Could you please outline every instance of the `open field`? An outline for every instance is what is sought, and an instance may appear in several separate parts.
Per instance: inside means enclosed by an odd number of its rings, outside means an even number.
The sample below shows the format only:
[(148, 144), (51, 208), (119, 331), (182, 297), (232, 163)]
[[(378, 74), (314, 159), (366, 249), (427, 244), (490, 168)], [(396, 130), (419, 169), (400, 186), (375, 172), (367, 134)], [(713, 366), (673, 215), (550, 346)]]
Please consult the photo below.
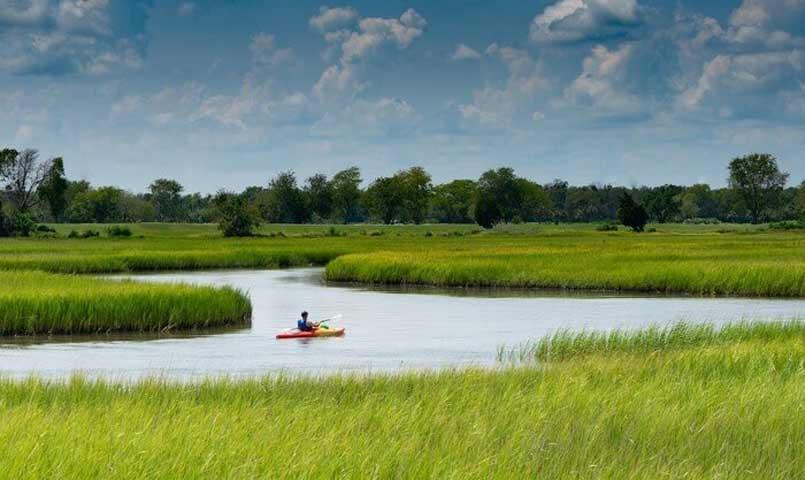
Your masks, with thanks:
[(201, 328), (247, 324), (251, 314), (251, 304), (244, 294), (230, 288), (221, 288), (139, 283), (128, 281), (106, 280), (70, 275), (61, 275), (27, 271), (0, 271), (0, 335), (69, 334), (117, 332), (122, 331), (155, 332), (167, 330)]
[[(476, 233), (467, 226), (443, 226), (445, 230), (434, 230), (429, 226), (376, 228), (355, 225), (356, 233), (341, 237), (345, 227), (333, 227), (337, 236), (327, 236), (331, 227), (303, 226), (282, 236), (227, 239), (189, 234), (178, 226), (159, 229), (151, 236), (126, 239), (101, 238), (81, 240), (21, 239), (0, 241), (0, 269), (32, 269), (68, 273), (88, 273), (215, 268), (270, 268), (327, 263), (327, 279), (371, 283), (410, 283), (457, 286), (532, 287), (672, 292), (699, 294), (805, 297), (805, 232), (750, 231), (720, 226), (721, 234), (710, 226), (666, 225), (664, 231), (638, 235), (627, 232), (596, 232), (592, 225), (512, 225), (513, 233), (495, 231)], [(134, 226), (145, 230), (157, 227)]]
[(641, 354), (607, 350), (545, 365), (491, 371), (475, 370), (368, 377), (347, 376), (318, 379), (271, 378), (240, 381), (214, 380), (192, 385), (147, 381), (132, 385), (97, 383), (77, 378), (65, 384), (40, 381), (0, 382), (0, 443), (0, 471), (8, 478), (358, 478), (799, 478), (805, 467), (805, 342), (801, 330), (784, 338), (755, 338)]

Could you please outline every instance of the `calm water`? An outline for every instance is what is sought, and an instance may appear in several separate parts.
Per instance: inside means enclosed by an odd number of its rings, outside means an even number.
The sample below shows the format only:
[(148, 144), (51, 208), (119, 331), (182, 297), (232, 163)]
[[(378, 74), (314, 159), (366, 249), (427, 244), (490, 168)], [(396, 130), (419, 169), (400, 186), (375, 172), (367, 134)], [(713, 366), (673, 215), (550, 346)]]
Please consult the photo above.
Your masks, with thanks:
[[(775, 300), (575, 295), (513, 291), (413, 289), (371, 289), (322, 283), (320, 269), (295, 269), (291, 270), (202, 272), (132, 276), (137, 279), (160, 282), (187, 282), (218, 285), (229, 284), (249, 292), (254, 306), (252, 328), (199, 335), (156, 338), (146, 336), (65, 338), (45, 343), (15, 340), (0, 345), (0, 376), (25, 377), (34, 374), (44, 377), (65, 377), (76, 371), (116, 379), (132, 379), (144, 376), (187, 378), (215, 375), (259, 375), (278, 371), (316, 373), (356, 371), (392, 371), (402, 369), (494, 364), (496, 349), (503, 344), (513, 345), (564, 327), (583, 329), (635, 328), (652, 324), (665, 324), (681, 320), (719, 322), (743, 319), (779, 319), (805, 317), (805, 300)], [(300, 310), (309, 309), (313, 320), (341, 313), (348, 334), (343, 338), (275, 341), (277, 331), (293, 326)]]

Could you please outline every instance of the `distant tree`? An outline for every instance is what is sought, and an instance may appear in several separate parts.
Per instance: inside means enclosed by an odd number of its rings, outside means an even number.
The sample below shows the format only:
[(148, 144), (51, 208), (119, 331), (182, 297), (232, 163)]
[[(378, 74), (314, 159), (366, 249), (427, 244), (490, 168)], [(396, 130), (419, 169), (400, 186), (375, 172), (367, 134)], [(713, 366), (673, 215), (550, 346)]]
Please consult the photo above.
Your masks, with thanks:
[(126, 192), (118, 188), (109, 186), (106, 186), (95, 189), (91, 189), (76, 195), (71, 204), (67, 212), (67, 216), (70, 222), (75, 223), (107, 223), (124, 221), (122, 202)]
[(7, 237), (11, 235), (11, 228), (10, 221), (5, 213), (3, 204), (2, 200), (2, 196), (0, 196), (0, 237)]
[(149, 185), (150, 199), (154, 209), (156, 220), (162, 222), (177, 222), (187, 220), (187, 213), (184, 208), (182, 195), (181, 194), (184, 189), (182, 185), (176, 180), (161, 178), (156, 180)]
[(471, 214), (472, 206), (476, 191), (476, 182), (471, 180), (455, 180), (446, 184), (436, 186), (433, 191), (433, 195), (431, 199), (431, 209), (433, 217), (437, 222), (444, 223), (471, 223), (473, 220)]
[(240, 237), (251, 236), (253, 229), (259, 226), (259, 222), (257, 212), (252, 208), (243, 196), (228, 192), (220, 191), (213, 199), (212, 203), (215, 207), (217, 213), (219, 228), (225, 237)]
[(567, 205), (569, 186), (568, 182), (559, 179), (555, 179), (550, 183), (546, 184), (544, 188), (551, 202), (552, 211), (551, 216), (558, 221), (566, 221), (568, 217), (566, 207)]
[(505, 167), (494, 170), (490, 170), (482, 174), (478, 182), (476, 199), (474, 207), (474, 217), (479, 225), (485, 228), (489, 228), (500, 222), (509, 222), (517, 215), (520, 207), (520, 194), (516, 177), (512, 168)]
[(609, 192), (603, 192), (595, 185), (580, 187), (570, 187), (567, 192), (566, 209), (567, 215), (566, 220), (573, 222), (588, 222), (613, 219), (616, 217), (610, 214), (610, 209), (605, 196), (601, 194)]
[(357, 222), (360, 218), (361, 193), (360, 186), (362, 180), (359, 167), (351, 167), (335, 174), (330, 182), (332, 193), (333, 219), (343, 223)]
[(50, 167), (38, 189), (37, 194), (47, 203), (51, 216), (54, 221), (60, 221), (62, 218), (67, 207), (67, 191), (69, 186), (69, 182), (65, 176), (63, 159), (60, 156), (52, 160)]
[(518, 178), (516, 182), (519, 193), (520, 201), (520, 206), (518, 215), (522, 220), (527, 222), (542, 221), (546, 220), (550, 217), (552, 209), (552, 204), (550, 199), (543, 187), (536, 183), (524, 178)]
[(0, 180), (6, 192), (7, 197), (14, 208), (21, 213), (27, 213), (41, 201), (37, 192), (51, 168), (51, 161), (40, 162), (38, 150), (28, 149), (21, 152), (9, 149), (0, 151)]
[(696, 184), (684, 189), (681, 193), (677, 195), (676, 200), (679, 206), (679, 210), (681, 217), (685, 219), (700, 218), (718, 218), (717, 202), (713, 193), (709, 186), (705, 184)]
[(304, 191), (307, 198), (307, 202), (311, 218), (317, 221), (323, 221), (330, 218), (333, 212), (333, 187), (325, 174), (315, 174), (307, 179)]
[(758, 224), (761, 217), (767, 209), (775, 205), (779, 200), (780, 193), (785, 186), (789, 175), (780, 171), (775, 157), (769, 154), (760, 154), (756, 153), (733, 159), (729, 165), (729, 186), (738, 191), (743, 199), (751, 215), (752, 224)]
[(619, 202), (619, 207), (617, 211), (617, 218), (620, 223), (636, 232), (642, 232), (648, 221), (648, 214), (644, 207), (636, 203), (630, 194), (623, 192), (620, 197)]
[(298, 188), (296, 178), (293, 171), (287, 171), (279, 174), (271, 180), (268, 187), (265, 192), (263, 208), (264, 218), (271, 223), (304, 223), (308, 218), (303, 192)]
[(685, 191), (683, 187), (668, 184), (662, 186), (646, 189), (642, 194), (641, 201), (645, 206), (650, 218), (659, 223), (664, 223), (675, 220), (680, 214), (680, 208), (678, 196)]
[(418, 224), (422, 223), (425, 219), (428, 212), (428, 208), (433, 189), (431, 181), (431, 176), (421, 167), (416, 166), (406, 170), (398, 172), (395, 176), (398, 186), (401, 191), (401, 213), (403, 221)]
[(805, 180), (798, 186), (795, 198), (795, 208), (796, 214), (801, 221), (805, 221)]
[(382, 177), (378, 178), (369, 186), (364, 197), (367, 211), (374, 218), (376, 218), (386, 224), (390, 224), (399, 221), (403, 206), (403, 197), (404, 195), (401, 177), (395, 175), (392, 177)]

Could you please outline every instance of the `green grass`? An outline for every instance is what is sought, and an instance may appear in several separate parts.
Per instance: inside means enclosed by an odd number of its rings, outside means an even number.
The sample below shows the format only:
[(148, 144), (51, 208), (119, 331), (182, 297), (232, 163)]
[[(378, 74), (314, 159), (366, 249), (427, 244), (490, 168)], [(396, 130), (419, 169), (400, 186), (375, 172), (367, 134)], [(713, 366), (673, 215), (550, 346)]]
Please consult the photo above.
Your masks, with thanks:
[(650, 355), (604, 351), (595, 356), (574, 357), (539, 367), (414, 373), (397, 376), (338, 376), (321, 379), (281, 377), (235, 381), (220, 379), (193, 385), (151, 380), (130, 385), (74, 379), (66, 383), (37, 380), (0, 382), (0, 476), (7, 478), (453, 478), (602, 478), (613, 479), (656, 478), (783, 479), (800, 478), (805, 466), (805, 342), (800, 336), (785, 338), (756, 338), (735, 342), (683, 347)]
[(183, 285), (149, 284), (129, 281), (105, 280), (78, 276), (19, 271), (14, 272), (0, 271), (0, 335), (73, 334), (129, 331), (144, 332), (157, 332), (166, 330), (204, 328), (247, 324), (251, 314), (251, 304), (243, 293), (230, 288), (218, 288)]
[(792, 320), (784, 322), (740, 322), (727, 324), (719, 327), (709, 324), (692, 324), (683, 322), (663, 327), (655, 326), (643, 330), (586, 331), (561, 330), (539, 340), (527, 342), (515, 348), (502, 347), (498, 353), (498, 361), (509, 361), (526, 362), (535, 360), (542, 362), (560, 361), (583, 356), (618, 353), (637, 354), (648, 354), (693, 347), (705, 347), (757, 340), (768, 342), (790, 339), (805, 343), (805, 320)]

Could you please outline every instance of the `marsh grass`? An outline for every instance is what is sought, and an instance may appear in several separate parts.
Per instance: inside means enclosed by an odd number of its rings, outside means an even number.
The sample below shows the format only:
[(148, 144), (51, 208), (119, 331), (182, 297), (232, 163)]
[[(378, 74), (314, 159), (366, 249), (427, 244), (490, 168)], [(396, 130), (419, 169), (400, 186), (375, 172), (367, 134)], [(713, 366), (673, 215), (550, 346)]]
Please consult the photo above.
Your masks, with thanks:
[(802, 404), (805, 387), (805, 344), (798, 338), (771, 338), (670, 349), (654, 354), (583, 356), (541, 367), (362, 376), (346, 375), (321, 378), (276, 377), (246, 380), (216, 379), (188, 385), (152, 379), (126, 385), (75, 378), (65, 383), (33, 379), (21, 382), (0, 380), (0, 445), (0, 472), (7, 478), (472, 478), (597, 478), (620, 479), (651, 478), (800, 478), (805, 468), (805, 417)]
[(504, 362), (553, 362), (591, 355), (624, 354), (649, 354), (695, 347), (709, 347), (751, 341), (760, 341), (769, 342), (788, 339), (805, 344), (805, 321), (798, 319), (780, 322), (768, 322), (752, 321), (730, 323), (719, 326), (711, 324), (696, 324), (681, 322), (666, 326), (654, 326), (639, 330), (583, 331), (563, 329), (541, 339), (526, 342), (513, 348), (501, 347), (498, 351), (497, 360)]
[(251, 314), (251, 303), (244, 293), (228, 287), (220, 288), (194, 286), (178, 284), (152, 284), (26, 271), (0, 271), (0, 335), (73, 334), (119, 332), (124, 331), (147, 332), (215, 327), (248, 324)]

